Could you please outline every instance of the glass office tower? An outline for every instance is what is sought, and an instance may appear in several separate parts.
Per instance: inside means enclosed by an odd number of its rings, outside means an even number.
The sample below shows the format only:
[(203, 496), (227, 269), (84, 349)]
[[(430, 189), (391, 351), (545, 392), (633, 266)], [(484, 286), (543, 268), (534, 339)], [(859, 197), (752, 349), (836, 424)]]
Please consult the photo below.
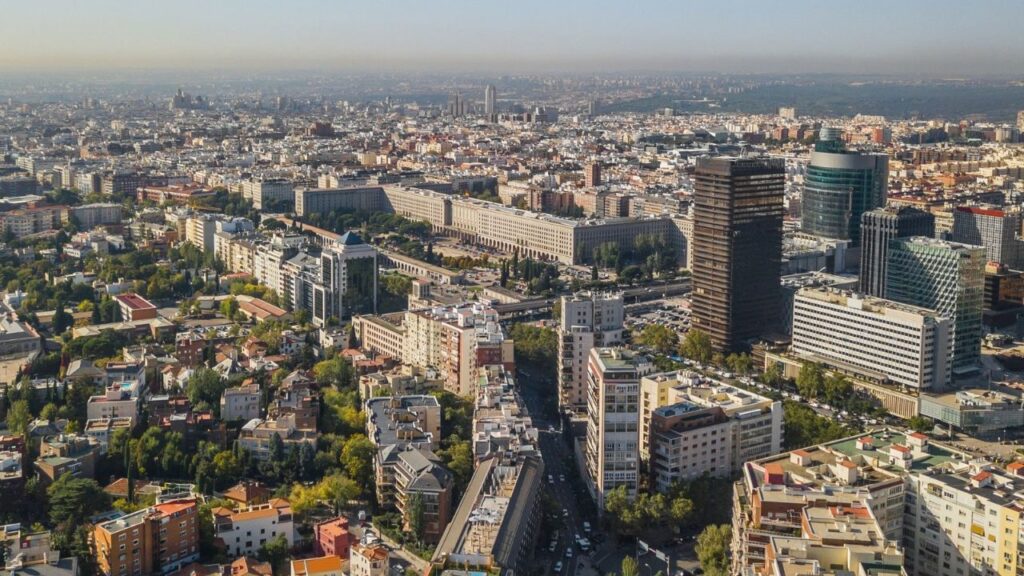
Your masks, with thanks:
[(953, 320), (953, 352), (952, 367), (954, 375), (976, 371), (980, 357), (984, 284), (985, 248), (923, 237), (892, 239), (888, 255), (888, 268), (886, 276), (886, 298), (934, 310), (943, 316)]
[(845, 150), (837, 130), (822, 129), (821, 138), (816, 144), (806, 171), (801, 202), (802, 214), (802, 231), (821, 237), (849, 240), (852, 247), (860, 246), (860, 226), (862, 213), (884, 206), (887, 193), (888, 167), (888, 157), (880, 154), (871, 154)]

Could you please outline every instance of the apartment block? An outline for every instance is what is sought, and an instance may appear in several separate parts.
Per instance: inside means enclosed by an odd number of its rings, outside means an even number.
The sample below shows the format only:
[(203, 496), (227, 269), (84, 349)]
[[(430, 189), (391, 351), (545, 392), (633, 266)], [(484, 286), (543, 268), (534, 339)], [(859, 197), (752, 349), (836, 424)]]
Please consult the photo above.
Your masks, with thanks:
[[(936, 442), (921, 434), (892, 429), (883, 429), (746, 463), (741, 481), (735, 484), (732, 552), (733, 574), (787, 574), (790, 566), (823, 566), (830, 558), (839, 559), (828, 568), (869, 574), (872, 557), (881, 573), (945, 576), (985, 573), (1012, 574), (1016, 572), (1018, 535), (1019, 517), (1009, 504), (1015, 480), (982, 460)], [(820, 521), (827, 530), (815, 529), (815, 523)], [(841, 555), (839, 546), (849, 551)]]
[(587, 398), (586, 377), (591, 348), (615, 346), (622, 342), (624, 307), (622, 294), (604, 294), (587, 291), (571, 296), (561, 296), (561, 314), (558, 329), (558, 363), (559, 404), (563, 408), (582, 412), (586, 407)]
[(439, 458), (431, 451), (439, 445), (441, 416), (440, 405), (434, 396), (375, 397), (365, 402), (368, 416), (368, 435), (377, 448), (374, 464), (378, 503), (383, 507), (395, 507), (408, 522), (408, 500), (414, 493), (423, 505), (424, 539), (437, 543), (450, 518), (452, 503), (452, 474), (439, 464)]
[(644, 376), (640, 382), (641, 407), (640, 430), (641, 457), (649, 463), (653, 481), (666, 487), (675, 481), (695, 478), (703, 474), (726, 476), (740, 470), (745, 462), (781, 452), (783, 437), (783, 411), (781, 402), (687, 371), (678, 371)]
[(514, 353), (512, 340), (507, 338), (494, 309), (478, 302), (459, 305), (409, 310), (402, 317), (396, 314), (376, 317), (363, 316), (356, 319), (355, 327), (362, 349), (385, 354), (408, 365), (437, 370), (446, 390), (465, 396), (473, 395), (474, 386), (488, 365), (500, 365), (509, 370), (514, 369)]
[(197, 516), (197, 503), (195, 499), (181, 499), (164, 502), (136, 512), (99, 523), (93, 528), (93, 545), (99, 572), (106, 576), (116, 576), (166, 574), (197, 560), (199, 556), (199, 522)]
[(113, 224), (120, 224), (122, 220), (122, 205), (113, 203), (93, 203), (69, 208), (69, 218), (73, 217), (75, 219), (82, 230), (89, 230), (97, 226)]
[(243, 181), (241, 190), (243, 198), (250, 199), (255, 209), (261, 210), (269, 206), (282, 202), (293, 203), (295, 196), (293, 183), (283, 178), (267, 178)]
[(588, 399), (585, 460), (588, 486), (597, 503), (598, 510), (603, 510), (605, 494), (620, 486), (624, 486), (630, 498), (635, 497), (639, 486), (639, 426), (640, 422), (639, 403), (640, 378), (652, 368), (647, 358), (621, 348), (593, 348), (590, 353), (587, 378)]

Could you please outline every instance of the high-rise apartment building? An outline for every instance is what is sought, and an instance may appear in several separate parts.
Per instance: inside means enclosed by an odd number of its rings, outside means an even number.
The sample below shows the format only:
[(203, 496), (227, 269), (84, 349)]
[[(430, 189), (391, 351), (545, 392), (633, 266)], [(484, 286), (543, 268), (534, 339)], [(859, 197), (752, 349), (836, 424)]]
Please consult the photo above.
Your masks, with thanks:
[(953, 375), (972, 371), (976, 368), (980, 355), (980, 342), (982, 334), (982, 309), (984, 290), (985, 248), (922, 237), (891, 240), (888, 261), (886, 298), (930, 309), (953, 321), (952, 334), (953, 347), (952, 358)]
[(603, 510), (605, 495), (620, 486), (624, 486), (630, 499), (636, 496), (639, 484), (639, 379), (652, 368), (646, 358), (621, 348), (595, 348), (590, 351), (587, 376), (588, 398), (588, 411), (585, 454), (588, 486), (597, 504), (598, 510)]
[(596, 162), (590, 162), (584, 168), (584, 172), (585, 186), (589, 188), (593, 187), (600, 186), (602, 182), (601, 173), (601, 165)]
[(916, 236), (934, 237), (935, 233), (935, 217), (928, 212), (912, 207), (885, 207), (865, 212), (861, 218), (861, 246), (860, 291), (868, 296), (884, 297), (889, 245), (892, 239)]
[(961, 206), (953, 210), (953, 226), (951, 240), (959, 243), (978, 246), (984, 246), (987, 260), (1005, 265), (1013, 269), (1018, 269), (1023, 265), (1024, 243), (1019, 238), (1021, 223), (1020, 213), (997, 209)]
[(841, 139), (824, 139), (828, 132), (822, 129), (822, 136), (816, 144), (806, 171), (803, 194), (801, 199), (802, 219), (802, 231), (813, 235), (850, 241), (852, 246), (860, 246), (861, 214), (885, 205), (888, 177), (888, 155), (870, 154), (846, 150)]
[(606, 347), (622, 343), (624, 306), (621, 294), (605, 294), (587, 291), (561, 298), (561, 313), (558, 331), (559, 353), (558, 378), (560, 407), (581, 412), (586, 408), (587, 398), (586, 378), (590, 352), (595, 347)]
[(783, 195), (785, 176), (784, 159), (723, 157), (698, 159), (695, 175), (694, 201), (692, 326), (707, 333), (718, 351), (740, 349), (750, 340), (777, 329), (781, 307), (780, 277), (782, 250)]
[(917, 390), (946, 387), (950, 379), (950, 356), (952, 349), (952, 321), (931, 310), (892, 301), (824, 288), (806, 288), (800, 290), (794, 298), (792, 352), (799, 357), (852, 373), (869, 380), (882, 381)]

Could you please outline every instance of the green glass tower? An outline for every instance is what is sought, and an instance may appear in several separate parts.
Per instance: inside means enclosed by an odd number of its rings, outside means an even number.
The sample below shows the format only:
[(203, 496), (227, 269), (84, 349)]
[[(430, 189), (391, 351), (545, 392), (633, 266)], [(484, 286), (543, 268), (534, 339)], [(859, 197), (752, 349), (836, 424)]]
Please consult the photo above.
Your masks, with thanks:
[(953, 350), (952, 367), (954, 374), (965, 374), (977, 369), (980, 356), (984, 286), (985, 247), (955, 243), (924, 237), (891, 239), (888, 255), (888, 269), (886, 279), (886, 298), (930, 309), (953, 320)]
[(813, 235), (850, 241), (851, 246), (859, 246), (861, 217), (863, 213), (883, 206), (886, 200), (888, 176), (888, 157), (880, 154), (869, 154), (845, 149), (838, 130), (825, 128), (821, 132), (821, 138), (816, 144), (807, 167), (801, 204), (802, 214), (802, 231)]

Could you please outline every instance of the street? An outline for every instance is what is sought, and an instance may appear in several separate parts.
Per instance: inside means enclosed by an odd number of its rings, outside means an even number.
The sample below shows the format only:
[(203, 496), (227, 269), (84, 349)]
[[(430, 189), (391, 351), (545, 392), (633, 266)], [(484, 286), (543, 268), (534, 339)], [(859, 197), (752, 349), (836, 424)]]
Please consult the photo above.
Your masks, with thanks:
[(520, 392), (529, 410), (534, 424), (539, 430), (539, 442), (545, 465), (545, 483), (554, 500), (561, 507), (556, 513), (560, 516), (559, 527), (556, 533), (558, 543), (553, 553), (548, 550), (549, 541), (539, 541), (537, 557), (552, 569), (558, 561), (562, 562), (561, 575), (572, 576), (580, 572), (582, 553), (575, 541), (576, 535), (585, 536), (583, 522), (590, 522), (594, 535), (598, 530), (596, 518), (584, 517), (578, 508), (576, 489), (585, 490), (577, 469), (561, 422), (551, 418), (549, 403), (545, 413), (545, 403), (557, 396), (553, 377), (536, 374), (521, 370), (517, 379), (520, 383)]
[[(577, 493), (589, 498), (571, 449), (568, 431), (563, 431), (565, 423), (552, 414), (551, 399), (557, 397), (553, 377), (534, 373), (533, 368), (519, 369), (520, 393), (539, 432), (539, 446), (545, 462), (545, 483), (560, 508), (557, 512), (559, 516), (558, 543), (553, 553), (549, 551), (549, 541), (538, 541), (536, 557), (549, 567), (547, 574), (552, 574), (556, 562), (562, 561), (561, 576), (597, 576), (620, 571), (623, 557), (636, 554), (635, 543), (617, 544), (613, 538), (603, 532), (599, 519), (593, 516), (593, 512), (580, 510)], [(666, 562), (658, 559), (652, 551), (639, 556), (640, 572), (642, 576), (652, 576), (660, 571), (669, 576), (681, 570), (692, 571), (698, 567), (693, 541), (689, 540), (664, 549), (670, 556), (674, 570), (666, 571)], [(594, 547), (585, 555), (575, 543), (576, 534), (588, 538)], [(585, 534), (583, 522), (590, 522), (591, 534)], [(572, 550), (572, 557), (567, 557), (567, 550)], [(553, 484), (547, 481), (548, 476), (553, 479)]]

